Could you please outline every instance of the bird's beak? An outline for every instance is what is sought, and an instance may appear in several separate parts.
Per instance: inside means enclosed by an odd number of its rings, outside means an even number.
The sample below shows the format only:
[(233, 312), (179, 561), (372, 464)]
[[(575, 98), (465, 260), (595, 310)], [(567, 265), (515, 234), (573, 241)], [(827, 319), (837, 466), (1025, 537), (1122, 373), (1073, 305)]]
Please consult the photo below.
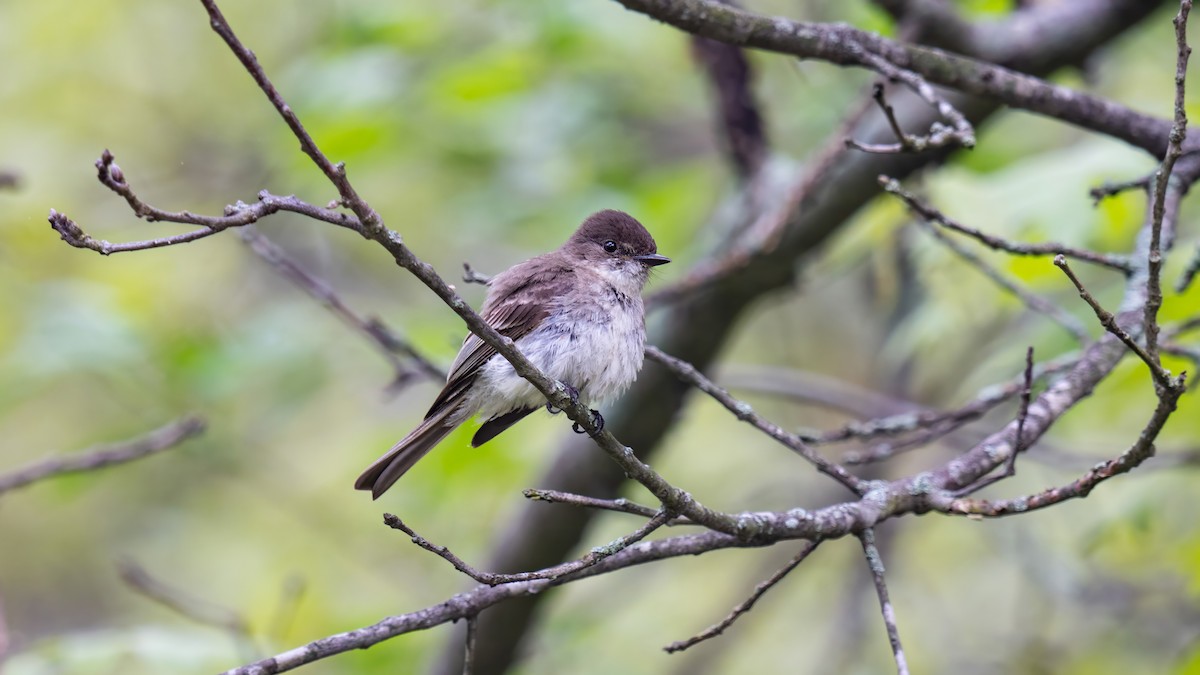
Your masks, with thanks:
[(657, 266), (671, 262), (669, 258), (656, 253), (652, 254), (646, 254), (633, 256), (633, 259), (638, 261), (649, 267)]

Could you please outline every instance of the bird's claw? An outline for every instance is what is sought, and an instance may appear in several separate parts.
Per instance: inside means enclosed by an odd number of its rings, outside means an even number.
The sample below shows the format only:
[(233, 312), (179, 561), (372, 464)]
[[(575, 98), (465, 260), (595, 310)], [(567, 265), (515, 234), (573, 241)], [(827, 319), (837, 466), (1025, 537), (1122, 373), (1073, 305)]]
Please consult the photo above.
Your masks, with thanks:
[(591, 421), (595, 428), (595, 432), (590, 432), (582, 427), (578, 422), (573, 422), (572, 429), (575, 433), (580, 434), (586, 433), (593, 438), (601, 432), (605, 426), (605, 420), (599, 411), (594, 409), (590, 409)]
[[(573, 386), (564, 382), (560, 382), (573, 403), (577, 403), (580, 395), (578, 390)], [(559, 414), (562, 410), (556, 407), (548, 401), (545, 407), (548, 412), (553, 415)]]

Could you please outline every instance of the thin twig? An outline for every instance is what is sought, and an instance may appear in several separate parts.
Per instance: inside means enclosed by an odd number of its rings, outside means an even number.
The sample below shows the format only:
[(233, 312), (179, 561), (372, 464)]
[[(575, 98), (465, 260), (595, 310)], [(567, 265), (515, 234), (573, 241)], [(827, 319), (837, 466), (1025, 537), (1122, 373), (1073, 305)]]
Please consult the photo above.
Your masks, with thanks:
[(1175, 287), (1177, 292), (1181, 294), (1187, 291), (1195, 277), (1200, 273), (1200, 244), (1197, 244), (1196, 248), (1192, 256), (1180, 277)]
[(899, 142), (895, 144), (883, 145), (863, 144), (851, 139), (846, 140), (847, 147), (875, 153), (892, 154), (908, 152), (917, 152), (946, 147), (956, 147), (973, 148), (975, 144), (974, 128), (962, 113), (937, 93), (926, 79), (914, 72), (897, 66), (879, 55), (858, 47), (851, 50), (857, 52), (863, 64), (892, 81), (902, 83), (938, 112), (946, 124), (935, 122), (927, 135), (916, 136), (905, 134), (895, 119), (894, 112), (883, 100), (883, 87), (878, 85), (872, 95), (882, 108)]
[[(611, 511), (651, 518), (658, 514), (658, 510), (636, 503), (624, 498), (612, 499), (602, 499), (548, 489), (526, 489), (523, 494), (528, 500), (571, 505), (580, 507)], [(694, 525), (695, 523), (686, 518), (674, 518), (667, 522), (666, 526), (683, 525)]]
[(895, 115), (894, 107), (888, 103), (885, 97), (885, 88), (883, 82), (876, 82), (872, 88), (872, 98), (882, 111), (888, 123), (899, 142), (898, 144), (872, 144), (862, 143), (848, 137), (845, 142), (848, 147), (868, 152), (880, 154), (895, 154), (905, 152), (913, 152), (917, 150), (914, 143), (914, 137), (910, 136), (903, 131)]
[(288, 575), (282, 584), (279, 601), (269, 624), (269, 631), (265, 634), (276, 640), (285, 638), (294, 620), (298, 610), (307, 590), (307, 585), (303, 577), (295, 574)]
[[(395, 371), (393, 390), (418, 373), (435, 381), (445, 381), (446, 372), (434, 364), (416, 349), (409, 341), (375, 317), (369, 319), (358, 314), (345, 303), (327, 282), (310, 273), (294, 260), (281, 248), (252, 226), (247, 226), (238, 232), (250, 249), (274, 268), (285, 278), (317, 300), (332, 313), (353, 329), (367, 337), (379, 350)], [(398, 353), (412, 360), (412, 367), (398, 358)]]
[(1129, 274), (1133, 268), (1126, 256), (1114, 254), (1106, 254), (1067, 246), (1053, 242), (1030, 244), (1014, 242), (989, 234), (955, 221), (928, 203), (902, 187), (898, 180), (888, 177), (880, 177), (880, 183), (884, 190), (900, 198), (910, 209), (924, 220), (970, 237), (993, 249), (1023, 256), (1046, 256), (1060, 254)]
[(318, 147), (290, 106), (284, 100), (267, 76), (253, 52), (244, 46), (236, 36), (214, 0), (200, 0), (209, 15), (211, 28), (221, 37), (267, 97), (299, 141), (302, 150), (318, 167), (336, 188), (344, 205), (351, 209), (366, 230), (376, 234), (382, 226), (382, 221), (378, 214), (359, 196), (348, 180), (344, 163), (332, 163)]
[(918, 218), (916, 222), (936, 239), (999, 286), (1020, 299), (1029, 309), (1042, 314), (1053, 320), (1073, 336), (1080, 344), (1086, 344), (1089, 340), (1088, 332), (1080, 321), (1058, 305), (1027, 290), (955, 240), (924, 220)]
[(1112, 197), (1128, 190), (1137, 189), (1146, 190), (1149, 184), (1149, 178), (1144, 176), (1143, 177), (1126, 181), (1112, 182), (1106, 182), (1099, 186), (1093, 188), (1088, 192), (1093, 201), (1093, 206), (1097, 206), (1106, 198)]
[(293, 212), (321, 221), (363, 233), (360, 221), (349, 214), (313, 205), (291, 196), (276, 196), (265, 190), (259, 192), (257, 202), (249, 204), (240, 201), (225, 207), (223, 216), (207, 216), (186, 211), (171, 212), (147, 204), (134, 192), (108, 150), (104, 150), (100, 159), (96, 162), (100, 182), (125, 199), (137, 217), (153, 222), (160, 221), (204, 226), (202, 229), (165, 237), (121, 243), (113, 243), (92, 237), (67, 216), (51, 208), (48, 219), (52, 227), (66, 243), (76, 248), (92, 250), (106, 256), (116, 253), (145, 250), (188, 243), (211, 236), (230, 228), (246, 226), (270, 215), (283, 211)]
[(464, 272), (462, 278), (465, 283), (474, 284), (487, 285), (490, 281), (492, 277), (477, 271), (471, 266), (469, 262), (464, 262), (463, 265)]
[[(1155, 173), (1152, 184), (1153, 197), (1151, 235), (1147, 264), (1148, 276), (1147, 285), (1147, 301), (1144, 308), (1143, 327), (1146, 346), (1145, 351), (1149, 360), (1158, 363), (1158, 312), (1162, 304), (1161, 276), (1164, 220), (1166, 213), (1167, 189), (1175, 163), (1182, 154), (1182, 147), (1187, 131), (1187, 119), (1185, 105), (1186, 72), (1191, 50), (1187, 43), (1187, 22), (1193, 0), (1181, 0), (1179, 12), (1173, 21), (1175, 28), (1177, 48), (1177, 59), (1175, 77), (1174, 119), (1168, 139), (1167, 150), (1160, 167)], [(1169, 237), (1165, 244), (1169, 250), (1173, 237)]]
[(682, 651), (702, 642), (720, 635), (742, 616), (750, 611), (758, 600), (805, 560), (818, 547), (819, 541), (807, 541), (796, 555), (767, 579), (757, 585), (747, 599), (740, 603), (725, 617), (718, 623), (687, 639), (671, 643), (663, 649), (668, 653), (674, 653)]
[(228, 632), (242, 651), (246, 652), (246, 658), (254, 658), (257, 651), (247, 620), (238, 613), (172, 586), (153, 577), (138, 563), (128, 558), (118, 562), (118, 572), (123, 582), (133, 590), (191, 620), (201, 624), (218, 628)]
[(929, 503), (941, 512), (981, 517), (998, 517), (1022, 514), (1073, 499), (1084, 498), (1099, 484), (1113, 477), (1131, 471), (1155, 454), (1154, 441), (1175, 409), (1179, 398), (1185, 389), (1185, 375), (1181, 374), (1174, 382), (1175, 386), (1159, 389), (1159, 401), (1151, 418), (1133, 445), (1119, 456), (1095, 466), (1078, 479), (1066, 485), (1050, 488), (1034, 494), (1010, 499), (996, 500), (981, 500), (932, 495)]
[(478, 624), (478, 614), (473, 614), (466, 617), (466, 624), (467, 628), (466, 632), (464, 648), (463, 675), (473, 675), (475, 671), (475, 657), (477, 640)]
[(1064, 256), (1059, 255), (1054, 258), (1054, 264), (1064, 272), (1076, 288), (1080, 296), (1090, 306), (1105, 329), (1119, 339), (1145, 363), (1149, 368), (1157, 385), (1169, 388), (1173, 385), (1171, 376), (1154, 357), (1148, 353), (1121, 327), (1117, 323), (1114, 315), (1103, 308), (1083, 285), (1071, 269)]
[(137, 460), (172, 448), (203, 431), (206, 423), (200, 418), (193, 415), (175, 421), (138, 438), (83, 451), (73, 455), (42, 460), (0, 476), (0, 494), (45, 479), (71, 473), (89, 472), (109, 466)]
[(645, 355), (664, 366), (679, 378), (707, 394), (731, 412), (740, 421), (748, 423), (790, 449), (811, 463), (821, 472), (831, 477), (856, 494), (864, 494), (866, 489), (864, 481), (852, 474), (843, 467), (822, 457), (798, 435), (785, 430), (755, 413), (750, 405), (733, 397), (706, 377), (690, 364), (667, 354), (653, 346), (646, 346)]
[(893, 653), (898, 675), (908, 675), (908, 667), (899, 635), (894, 608), (890, 600), (886, 584), (884, 564), (875, 543), (874, 529), (868, 528), (861, 532), (859, 536), (867, 563), (872, 575), (880, 605), (881, 611)]
[(1034, 350), (1033, 346), (1028, 346), (1026, 354), (1025, 365), (1023, 377), (1023, 384), (1020, 394), (1020, 404), (1017, 416), (1017, 424), (1012, 446), (1012, 450), (1005, 463), (1003, 471), (991, 476), (985, 476), (975, 483), (956, 492), (956, 497), (974, 493), (998, 481), (1014, 476), (1016, 472), (1016, 461), (1018, 454), (1025, 451), (1029, 446), (1024, 437), (1024, 430), (1027, 422), (1032, 394), (1034, 363), (1033, 358)]
[(416, 533), (399, 518), (391, 514), (384, 514), (385, 524), (408, 535), (414, 544), (441, 557), (449, 562), (458, 570), (480, 583), (493, 586), (497, 585), (538, 580), (553, 580), (590, 567), (636, 543), (667, 523), (672, 517), (665, 511), (659, 511), (643, 525), (633, 532), (605, 545), (595, 547), (581, 558), (536, 571), (508, 574), (492, 573), (479, 571), (454, 554), (447, 547), (434, 544)]

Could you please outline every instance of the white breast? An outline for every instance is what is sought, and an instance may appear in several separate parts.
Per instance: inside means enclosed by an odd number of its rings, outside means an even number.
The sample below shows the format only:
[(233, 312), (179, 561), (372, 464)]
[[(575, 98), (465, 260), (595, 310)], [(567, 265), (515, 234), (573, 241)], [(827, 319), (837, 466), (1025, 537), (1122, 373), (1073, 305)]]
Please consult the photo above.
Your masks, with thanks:
[[(638, 292), (630, 294), (605, 283), (603, 293), (598, 293), (590, 302), (556, 306), (539, 327), (516, 342), (517, 348), (550, 377), (575, 387), (579, 391), (581, 400), (592, 407), (604, 405), (623, 393), (635, 379), (642, 365), (645, 339), (643, 303)], [(491, 358), (482, 368), (470, 397), (469, 407), (478, 411), (481, 416), (490, 417), (521, 408), (537, 407), (546, 403), (545, 398), (531, 385), (517, 374), (506, 360), (498, 355)]]

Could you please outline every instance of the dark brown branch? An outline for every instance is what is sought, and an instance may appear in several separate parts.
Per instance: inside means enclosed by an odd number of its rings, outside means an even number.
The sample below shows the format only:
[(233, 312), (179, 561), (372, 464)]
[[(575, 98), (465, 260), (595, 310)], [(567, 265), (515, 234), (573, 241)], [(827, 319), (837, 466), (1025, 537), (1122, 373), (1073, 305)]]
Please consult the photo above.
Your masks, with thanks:
[[(291, 258), (276, 244), (252, 227), (248, 226), (238, 232), (250, 249), (274, 268), (284, 277), (318, 301), (333, 314), (349, 326), (368, 338), (378, 349), (393, 368), (395, 375), (392, 390), (419, 374), (435, 381), (445, 381), (446, 372), (431, 362), (408, 341), (377, 318), (367, 319), (348, 307), (328, 283), (312, 274)], [(413, 361), (411, 365), (402, 361), (397, 355), (402, 355)]]
[(909, 671), (903, 648), (900, 639), (896, 622), (895, 610), (890, 600), (885, 577), (885, 569), (881, 556), (875, 543), (875, 536), (873, 528), (867, 528), (860, 533), (859, 537), (873, 580), (890, 644), (892, 649), (898, 675), (908, 675)]
[(664, 366), (679, 378), (707, 394), (727, 409), (739, 420), (747, 423), (784, 445), (811, 463), (821, 472), (831, 477), (856, 494), (864, 494), (865, 488), (863, 481), (849, 472), (845, 468), (822, 457), (796, 434), (789, 432), (757, 415), (749, 404), (734, 398), (706, 377), (690, 364), (666, 354), (654, 346), (646, 346), (646, 356)]
[(85, 451), (69, 456), (46, 459), (7, 473), (0, 476), (0, 494), (42, 480), (66, 474), (89, 472), (109, 466), (137, 460), (173, 448), (186, 440), (199, 434), (204, 430), (205, 424), (201, 417), (191, 416), (180, 419), (138, 438)]
[(753, 68), (741, 49), (716, 41), (698, 37), (691, 41), (693, 57), (703, 68), (714, 91), (720, 120), (720, 132), (731, 161), (738, 175), (745, 178), (757, 172), (767, 156), (767, 143), (765, 129), (757, 102), (752, 91)]
[(903, 200), (910, 210), (926, 221), (970, 237), (992, 249), (1025, 256), (1039, 256), (1062, 255), (1109, 268), (1128, 274), (1133, 270), (1126, 256), (1100, 253), (1071, 247), (1053, 242), (1030, 244), (1014, 242), (988, 234), (955, 221), (912, 193), (904, 189), (899, 182), (891, 178), (880, 178), (883, 189)]
[(668, 653), (674, 653), (682, 651), (702, 642), (720, 635), (742, 616), (750, 611), (759, 599), (804, 561), (818, 546), (819, 541), (810, 541), (805, 543), (799, 552), (782, 567), (767, 579), (756, 586), (748, 598), (734, 607), (732, 611), (718, 623), (687, 639), (672, 643), (663, 648)]

